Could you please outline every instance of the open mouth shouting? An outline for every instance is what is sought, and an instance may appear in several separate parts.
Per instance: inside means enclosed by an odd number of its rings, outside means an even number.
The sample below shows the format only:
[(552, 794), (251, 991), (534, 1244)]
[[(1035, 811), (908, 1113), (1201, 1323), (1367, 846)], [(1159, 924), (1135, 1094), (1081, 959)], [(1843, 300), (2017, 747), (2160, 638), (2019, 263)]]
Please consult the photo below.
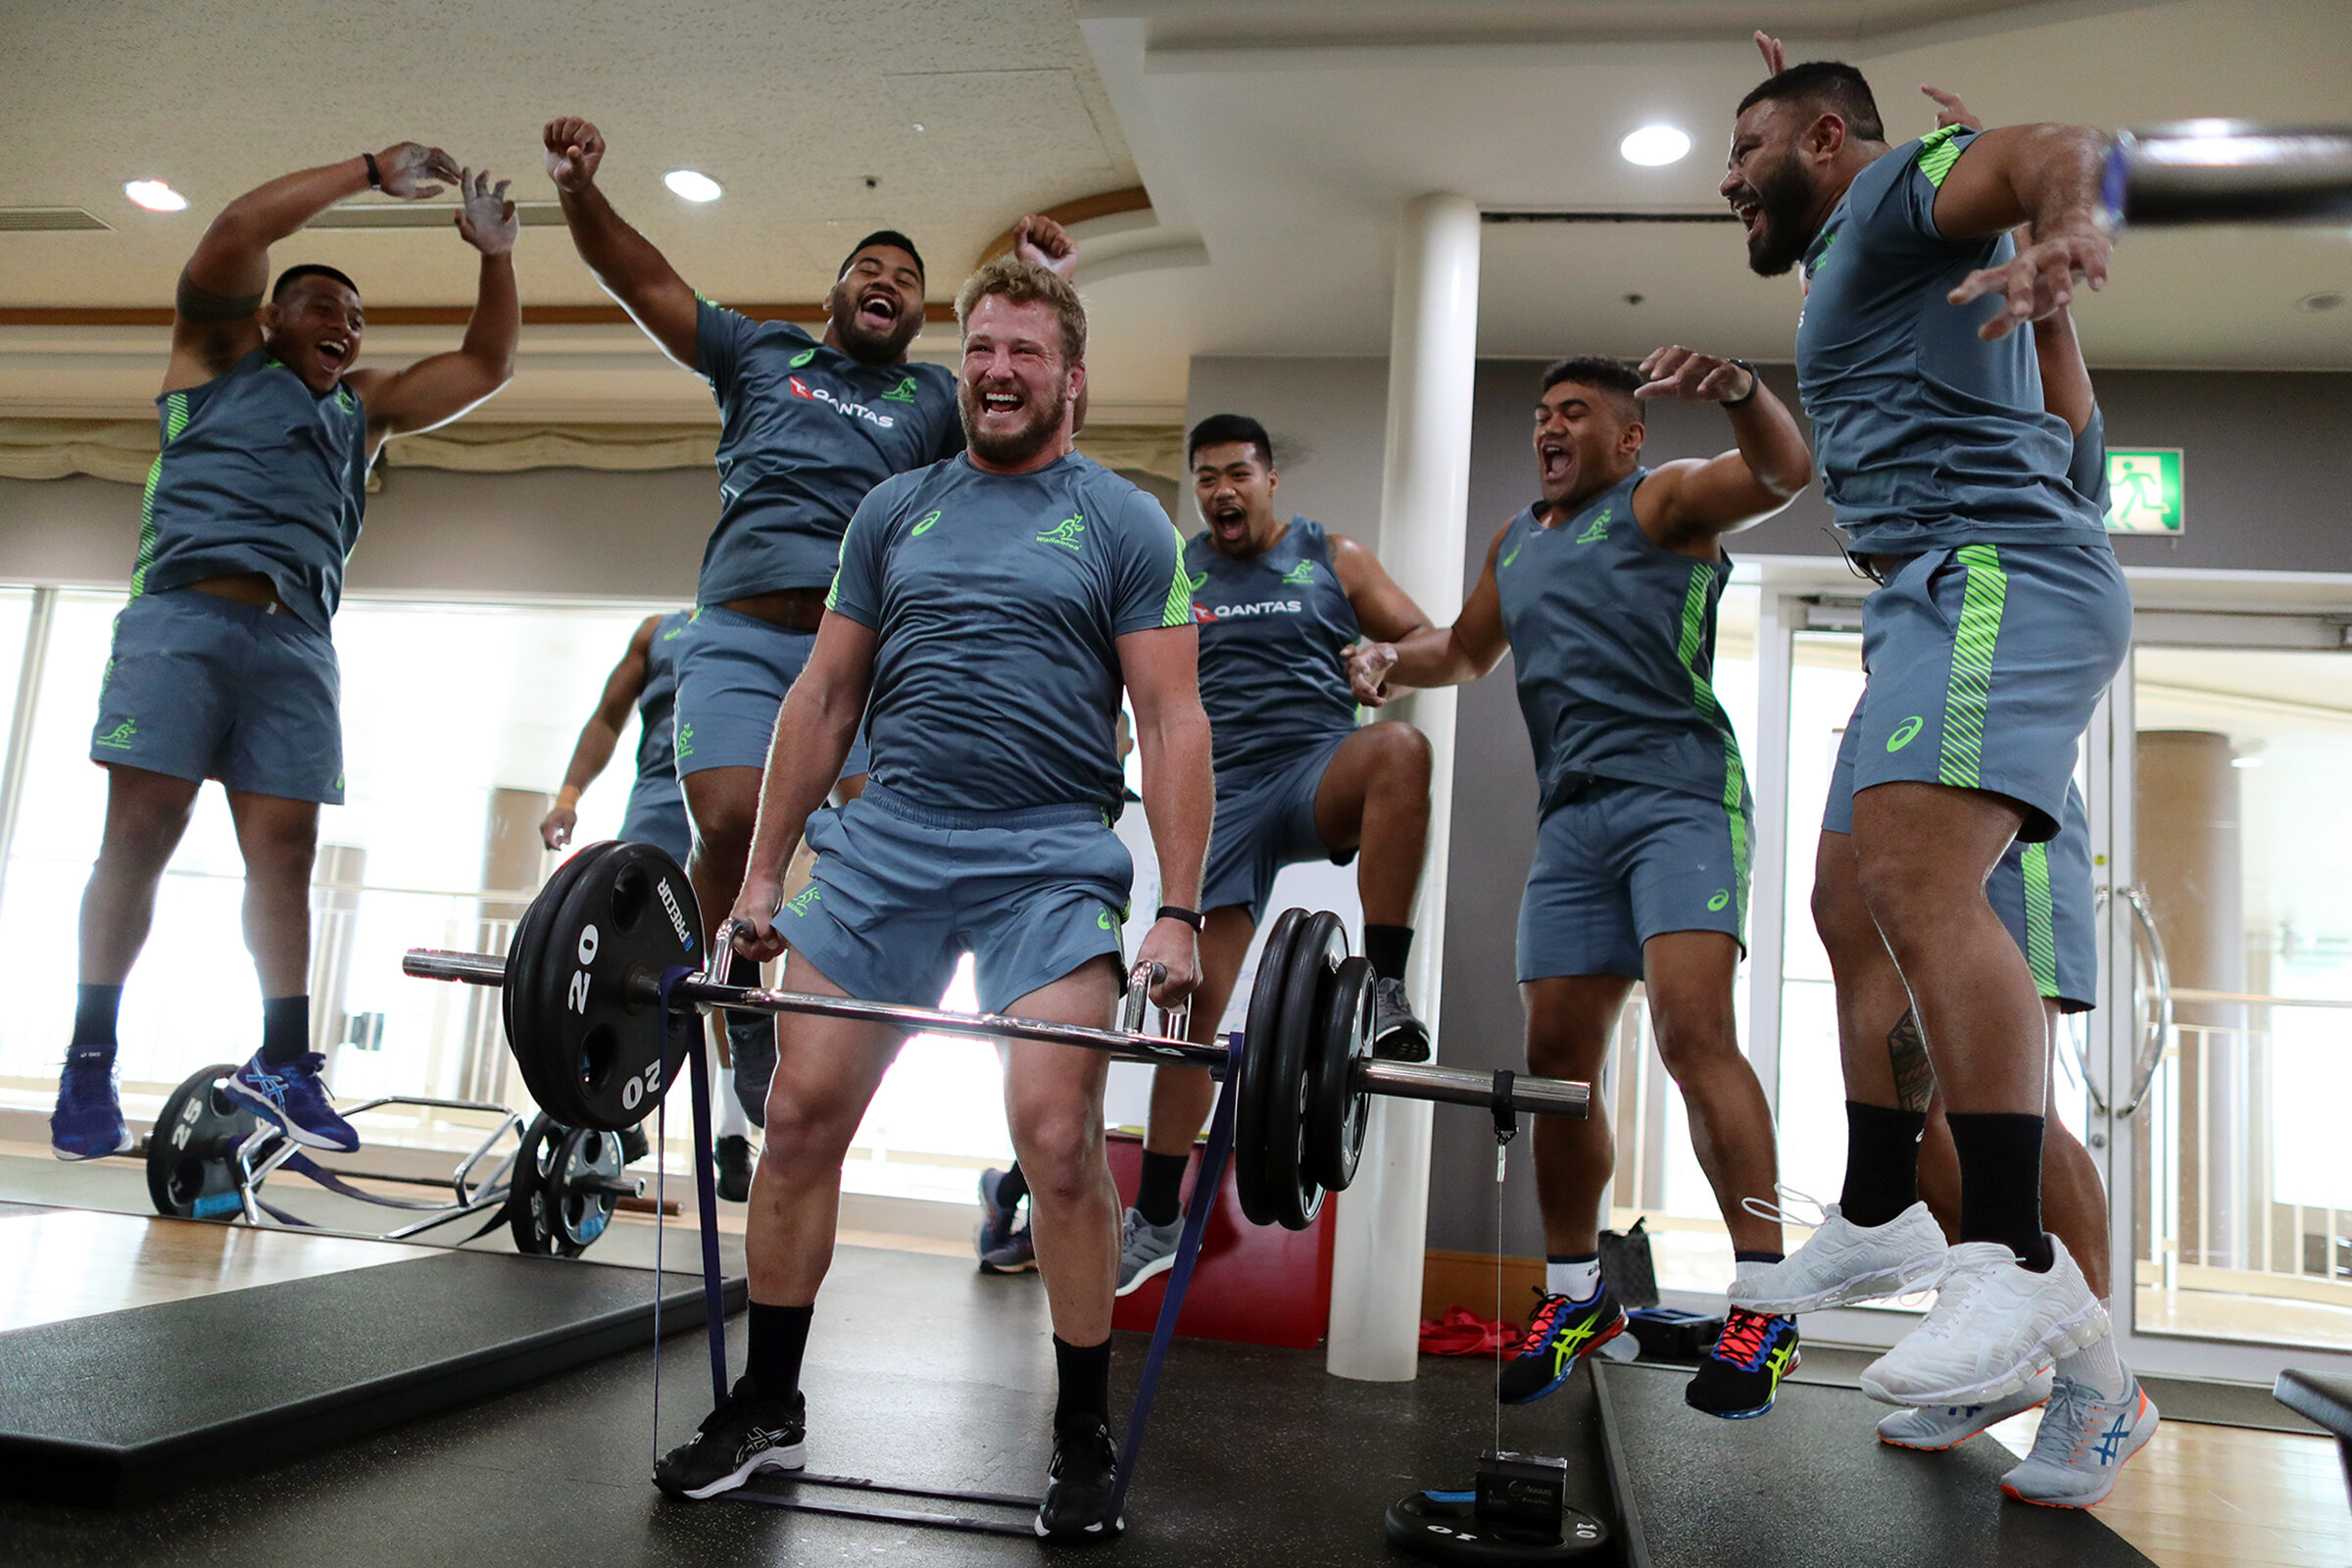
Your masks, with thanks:
[(1759, 236), (1763, 221), (1763, 205), (1760, 197), (1752, 187), (1745, 186), (1729, 198), (1732, 209), (1745, 230), (1746, 236), (1751, 243)]
[(887, 285), (876, 285), (867, 289), (858, 300), (857, 319), (863, 328), (877, 336), (887, 336), (897, 328), (903, 314), (903, 304), (896, 290)]
[(1249, 521), (1248, 510), (1238, 498), (1221, 498), (1211, 504), (1207, 516), (1212, 533), (1218, 540), (1228, 543), (1238, 543), (1247, 536)]
[(315, 345), (315, 353), (321, 367), (332, 375), (340, 375), (350, 363), (355, 346), (350, 338), (338, 335), (321, 337)]
[(1573, 451), (1565, 441), (1545, 439), (1537, 443), (1543, 483), (1546, 488), (1557, 488), (1565, 485), (1569, 480), (1574, 468)]

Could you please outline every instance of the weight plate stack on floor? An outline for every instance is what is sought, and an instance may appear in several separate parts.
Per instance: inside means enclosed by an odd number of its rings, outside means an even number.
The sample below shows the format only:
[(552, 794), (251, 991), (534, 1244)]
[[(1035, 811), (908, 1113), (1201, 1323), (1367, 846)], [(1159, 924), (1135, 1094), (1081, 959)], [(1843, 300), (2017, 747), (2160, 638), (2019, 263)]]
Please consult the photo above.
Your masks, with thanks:
[(260, 1125), (256, 1116), (228, 1097), (221, 1084), (237, 1070), (233, 1063), (205, 1066), (178, 1085), (163, 1104), (148, 1143), (145, 1169), (152, 1201), (159, 1213), (172, 1218), (231, 1219), (243, 1211), (235, 1168), (235, 1152)]
[(1267, 1081), (1271, 1076), (1290, 957), (1305, 911), (1292, 907), (1276, 917), (1261, 950), (1246, 1020), (1238, 1072), (1234, 1164), (1236, 1192), (1246, 1215), (1253, 1225), (1273, 1224), (1276, 1213), (1267, 1187)]
[(1331, 1192), (1344, 1191), (1353, 1182), (1368, 1123), (1369, 1096), (1359, 1092), (1354, 1079), (1358, 1064), (1369, 1059), (1373, 1046), (1375, 975), (1367, 958), (1351, 956), (1339, 965), (1321, 1010), (1320, 1049), (1310, 1064), (1306, 1125), (1308, 1171), (1314, 1180)]
[(674, 967), (699, 968), (702, 955), (700, 914), (683, 870), (666, 854), (653, 846), (615, 843), (590, 847), (565, 863), (539, 896), (517, 933), (507, 975), (507, 1014), (513, 1051), (533, 1097), (553, 1119), (570, 1127), (616, 1133), (651, 1114), (683, 1056), (700, 1016), (688, 1007), (662, 1012), (658, 990), (662, 975)]
[(606, 1184), (618, 1178), (622, 1162), (620, 1135), (590, 1129), (571, 1129), (555, 1122), (543, 1113), (534, 1119), (517, 1153), (506, 1217), (518, 1251), (534, 1255), (578, 1256), (609, 1228), (616, 1195)]
[(1306, 917), (1291, 943), (1266, 1102), (1264, 1186), (1277, 1223), (1296, 1232), (1306, 1229), (1319, 1211), (1326, 1193), (1311, 1171), (1307, 1152), (1307, 1121), (1315, 1067), (1324, 1054), (1325, 1007), (1340, 963), (1348, 957), (1346, 930), (1338, 915), (1323, 910)]
[(1414, 1556), (1433, 1563), (1528, 1568), (1576, 1561), (1600, 1548), (1608, 1538), (1602, 1523), (1574, 1508), (1565, 1508), (1559, 1537), (1547, 1538), (1539, 1532), (1492, 1524), (1478, 1519), (1473, 1493), (1417, 1491), (1399, 1499), (1389, 1508), (1384, 1526), (1389, 1540)]

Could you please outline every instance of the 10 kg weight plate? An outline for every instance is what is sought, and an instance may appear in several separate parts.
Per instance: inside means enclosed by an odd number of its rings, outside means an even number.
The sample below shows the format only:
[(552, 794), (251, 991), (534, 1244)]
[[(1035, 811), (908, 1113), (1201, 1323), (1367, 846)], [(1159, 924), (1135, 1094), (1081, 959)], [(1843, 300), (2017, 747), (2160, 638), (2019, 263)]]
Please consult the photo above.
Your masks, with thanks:
[(618, 1177), (622, 1166), (621, 1135), (590, 1129), (565, 1128), (542, 1114), (531, 1123), (516, 1156), (507, 1214), (517, 1251), (537, 1255), (577, 1256), (609, 1228), (616, 1197), (605, 1183)]

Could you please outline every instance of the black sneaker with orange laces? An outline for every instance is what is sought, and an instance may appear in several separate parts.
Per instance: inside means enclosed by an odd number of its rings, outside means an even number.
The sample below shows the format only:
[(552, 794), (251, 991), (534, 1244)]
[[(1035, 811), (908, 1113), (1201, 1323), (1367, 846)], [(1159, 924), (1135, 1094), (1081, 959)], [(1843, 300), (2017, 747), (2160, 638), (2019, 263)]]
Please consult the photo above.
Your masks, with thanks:
[(1560, 1295), (1544, 1295), (1519, 1344), (1502, 1366), (1499, 1379), (1499, 1399), (1508, 1404), (1528, 1403), (1549, 1394), (1566, 1382), (1581, 1357), (1625, 1330), (1627, 1317), (1605, 1281), (1591, 1298), (1578, 1302)]
[(1686, 1402), (1695, 1409), (1726, 1419), (1745, 1419), (1763, 1415), (1773, 1407), (1780, 1379), (1800, 1362), (1799, 1338), (1794, 1316), (1761, 1314), (1731, 1305), (1724, 1330), (1686, 1388)]

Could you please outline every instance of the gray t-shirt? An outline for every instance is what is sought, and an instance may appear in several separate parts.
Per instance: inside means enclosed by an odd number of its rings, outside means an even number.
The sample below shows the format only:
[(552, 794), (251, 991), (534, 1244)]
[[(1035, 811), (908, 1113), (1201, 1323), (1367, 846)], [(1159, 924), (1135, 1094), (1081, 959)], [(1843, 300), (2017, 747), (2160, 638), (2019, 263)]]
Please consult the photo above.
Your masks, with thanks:
[(1938, 232), (1933, 217), (1936, 191), (1975, 133), (1952, 126), (1891, 150), (1855, 176), (1803, 258), (1809, 287), (1796, 338), (1797, 371), (1827, 499), (1856, 553), (1900, 555), (1972, 543), (2085, 546), (2106, 544), (2102, 518), (2084, 496), (2066, 481), (2073, 442), (2066, 421), (2046, 412), (2032, 338), (2023, 330), (1986, 343), (1976, 332), (2004, 303), (1994, 296), (1954, 308), (1945, 295), (1972, 271), (2015, 255), (2009, 236), (1952, 240)]
[(2102, 412), (2095, 404), (2083, 429), (2076, 438), (2068, 477), (2073, 487), (2095, 507), (2103, 518), (2109, 509), (2111, 497)]
[(216, 576), (256, 572), (269, 578), (281, 602), (304, 623), (325, 636), (338, 604), (346, 561), (362, 530), (367, 466), (367, 419), (360, 398), (340, 383), (321, 398), (264, 348), (256, 348), (212, 381), (158, 398), (161, 449), (146, 480), (138, 552), (130, 581), (131, 593), (163, 592)]
[(1747, 798), (1743, 767), (1733, 726), (1711, 688), (1718, 604), (1732, 569), (1728, 557), (1706, 561), (1668, 551), (1652, 540), (1634, 515), (1633, 495), (1649, 470), (1639, 468), (1557, 526), (1544, 526), (1532, 506), (1514, 518), (1498, 548), (1495, 572), (1501, 615), (1513, 656), (1518, 695), (1535, 754), (1544, 809), (1564, 787), (1591, 776), (1644, 783), (1705, 798), (1738, 812)]
[(1286, 764), (1298, 750), (1353, 730), (1357, 716), (1346, 664), (1347, 649), (1361, 636), (1352, 607), (1339, 580), (1323, 525), (1298, 515), (1275, 544), (1259, 556), (1241, 561), (1216, 551), (1205, 530), (1185, 546), (1194, 618), (1200, 628), (1200, 684), (1202, 702), (1211, 723), (1214, 766), (1221, 785), (1262, 766)]
[(848, 532), (828, 607), (877, 633), (873, 680), (865, 716), (874, 779), (896, 795), (942, 809), (999, 811), (1072, 804), (1098, 807), (1114, 821), (1124, 799), (1114, 734), (1124, 681), (1114, 639), (1127, 633), (1191, 624), (1192, 612), (1179, 536), (1158, 504), (1136, 485), (1072, 453), (1034, 473), (983, 473), (962, 455), (879, 484), (858, 508)]
[(832, 578), (843, 533), (859, 502), (880, 481), (956, 453), (963, 446), (954, 374), (947, 368), (912, 362), (874, 367), (823, 345), (792, 323), (755, 321), (739, 313), (698, 299), (697, 370), (710, 383), (723, 421), (715, 466), (720, 476), (721, 517), (707, 546), (697, 597), (703, 606), (782, 589), (825, 586)]

